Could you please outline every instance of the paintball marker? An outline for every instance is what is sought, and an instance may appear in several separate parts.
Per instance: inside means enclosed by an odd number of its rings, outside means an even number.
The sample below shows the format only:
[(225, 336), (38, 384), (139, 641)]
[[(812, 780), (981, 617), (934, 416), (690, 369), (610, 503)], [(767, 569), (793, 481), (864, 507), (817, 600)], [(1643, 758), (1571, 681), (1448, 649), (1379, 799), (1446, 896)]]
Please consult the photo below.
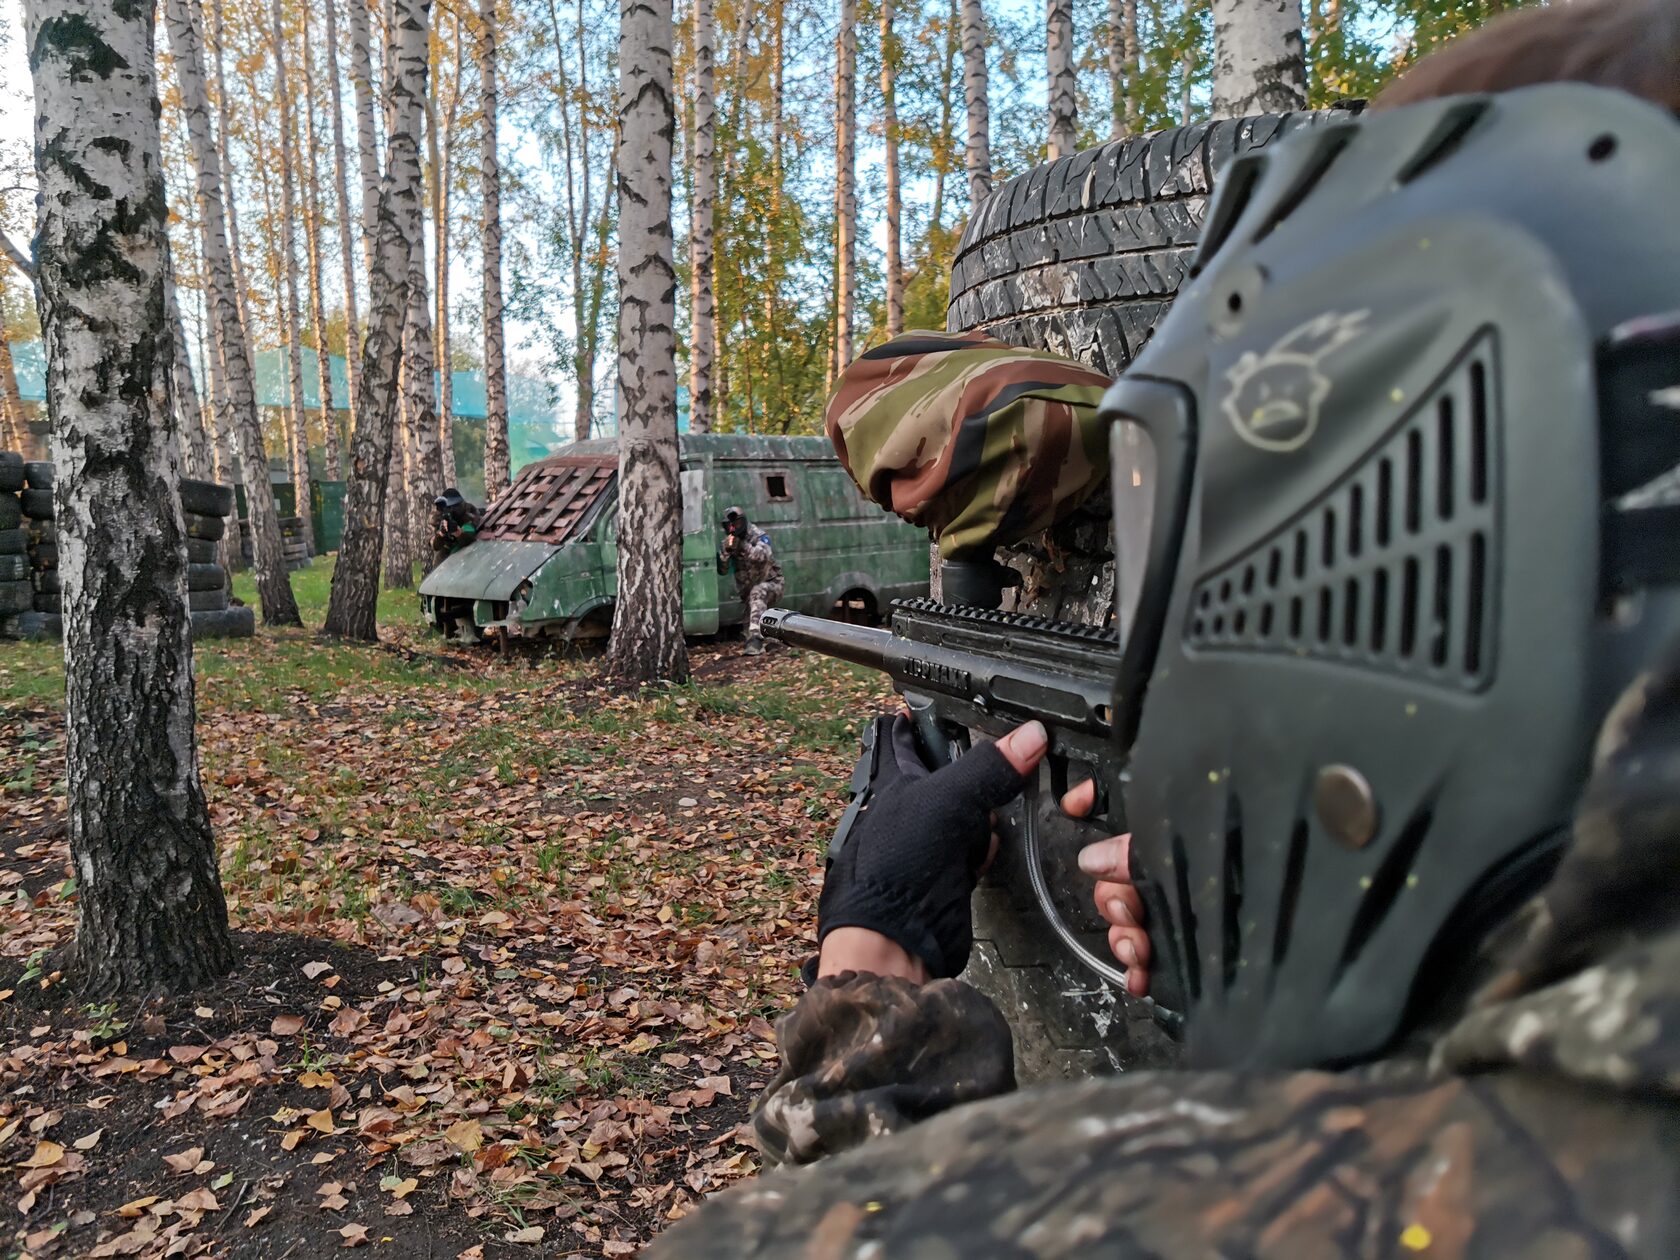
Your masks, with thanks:
[[(1121, 645), (1115, 631), (917, 598), (893, 604), (890, 630), (863, 627), (777, 609), (765, 612), (761, 630), (766, 637), (887, 673), (906, 702), (922, 753), (935, 766), (952, 761), (966, 750), (974, 732), (997, 737), (1029, 720), (1041, 720), (1050, 736), (1048, 752), (1020, 801), (998, 814), (1004, 839), (994, 872), (1004, 880), (1027, 880), (1051, 928), (1082, 963), (1109, 981), (1123, 986), (1125, 974), (1108, 955), (1104, 926), (1089, 902), (1090, 880), (1077, 872), (1077, 853), (1084, 844), (1125, 829), (1120, 794), (1125, 762), (1113, 732), (1113, 695)], [(850, 784), (853, 798), (830, 845), (830, 857), (846, 843), (853, 821), (865, 804), (874, 749), (867, 742)], [(1087, 820), (1071, 820), (1060, 810), (1060, 797), (1086, 778), (1094, 782), (1097, 802)], [(1159, 1010), (1160, 1020), (1172, 1028), (1173, 1015)]]

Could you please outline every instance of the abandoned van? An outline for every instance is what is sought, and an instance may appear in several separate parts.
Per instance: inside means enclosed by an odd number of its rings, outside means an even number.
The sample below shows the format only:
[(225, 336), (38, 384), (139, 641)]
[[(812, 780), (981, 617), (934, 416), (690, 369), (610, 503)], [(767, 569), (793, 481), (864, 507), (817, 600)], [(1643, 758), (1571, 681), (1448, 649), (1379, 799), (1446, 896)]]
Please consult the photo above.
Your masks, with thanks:
[[(823, 438), (684, 434), (680, 439), (683, 520), (682, 569), (685, 632), (709, 635), (746, 619), (732, 576), (715, 572), (722, 513), (738, 504), (770, 537), (787, 586), (781, 604), (791, 609), (873, 621), (893, 599), (926, 595), (930, 577), (927, 533), (900, 521), (861, 496)], [(602, 637), (610, 631), (616, 584), (616, 444), (611, 438), (565, 446), (559, 454), (526, 466), (484, 515), (475, 541), (442, 561), (420, 584), (422, 614), (438, 630), (577, 639)]]

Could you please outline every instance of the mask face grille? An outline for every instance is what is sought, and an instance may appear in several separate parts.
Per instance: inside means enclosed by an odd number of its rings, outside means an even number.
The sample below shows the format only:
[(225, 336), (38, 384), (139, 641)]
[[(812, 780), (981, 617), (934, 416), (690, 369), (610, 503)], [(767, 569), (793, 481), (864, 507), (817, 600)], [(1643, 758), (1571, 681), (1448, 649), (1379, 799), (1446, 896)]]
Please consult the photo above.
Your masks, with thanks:
[(1341, 663), (1457, 689), (1479, 690), (1493, 679), (1499, 486), (1492, 407), (1497, 362), (1491, 334), (1482, 334), (1470, 345), (1438, 387), (1339, 483), (1235, 561), (1203, 577), (1194, 588), (1184, 634), (1190, 652), (1257, 652)]

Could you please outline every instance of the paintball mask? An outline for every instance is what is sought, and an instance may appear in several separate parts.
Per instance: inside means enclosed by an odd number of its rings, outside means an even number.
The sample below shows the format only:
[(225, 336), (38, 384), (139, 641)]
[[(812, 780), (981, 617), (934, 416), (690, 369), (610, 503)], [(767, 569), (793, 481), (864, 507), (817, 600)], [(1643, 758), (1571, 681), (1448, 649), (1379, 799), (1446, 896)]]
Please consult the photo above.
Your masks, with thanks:
[(743, 510), (738, 507), (729, 507), (724, 513), (720, 521), (720, 526), (724, 532), (732, 536), (738, 536), (746, 530), (747, 519)]
[(1599, 723), (1616, 695), (1680, 626), (1680, 489), (1664, 497), (1664, 476), (1680, 464), (1680, 128), (1666, 113), (1619, 92), (1561, 85), (1422, 103), (1392, 113), (1312, 123), (1270, 150), (1236, 157), (1210, 210), (1190, 284), (1146, 349), (1108, 393), (1123, 652), (1114, 698), (1118, 739), (1131, 750), (1126, 806), (1151, 921), (1156, 1000), (1188, 1015), (1188, 1055), (1201, 1064), (1289, 1067), (1357, 1062), (1393, 1040), (1491, 926), (1543, 882), (1567, 833)]
[(434, 509), (440, 515), (458, 524), (463, 523), (469, 512), (468, 503), (456, 488), (449, 488), (434, 499)]

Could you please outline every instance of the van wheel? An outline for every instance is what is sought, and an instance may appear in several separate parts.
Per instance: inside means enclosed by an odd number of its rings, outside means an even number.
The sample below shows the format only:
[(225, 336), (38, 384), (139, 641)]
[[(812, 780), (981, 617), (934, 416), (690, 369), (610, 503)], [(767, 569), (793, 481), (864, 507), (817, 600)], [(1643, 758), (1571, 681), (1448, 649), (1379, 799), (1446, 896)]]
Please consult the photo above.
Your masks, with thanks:
[(848, 623), (873, 627), (880, 621), (877, 599), (871, 592), (861, 589), (853, 589), (843, 594), (836, 602), (830, 614), (832, 619)]

